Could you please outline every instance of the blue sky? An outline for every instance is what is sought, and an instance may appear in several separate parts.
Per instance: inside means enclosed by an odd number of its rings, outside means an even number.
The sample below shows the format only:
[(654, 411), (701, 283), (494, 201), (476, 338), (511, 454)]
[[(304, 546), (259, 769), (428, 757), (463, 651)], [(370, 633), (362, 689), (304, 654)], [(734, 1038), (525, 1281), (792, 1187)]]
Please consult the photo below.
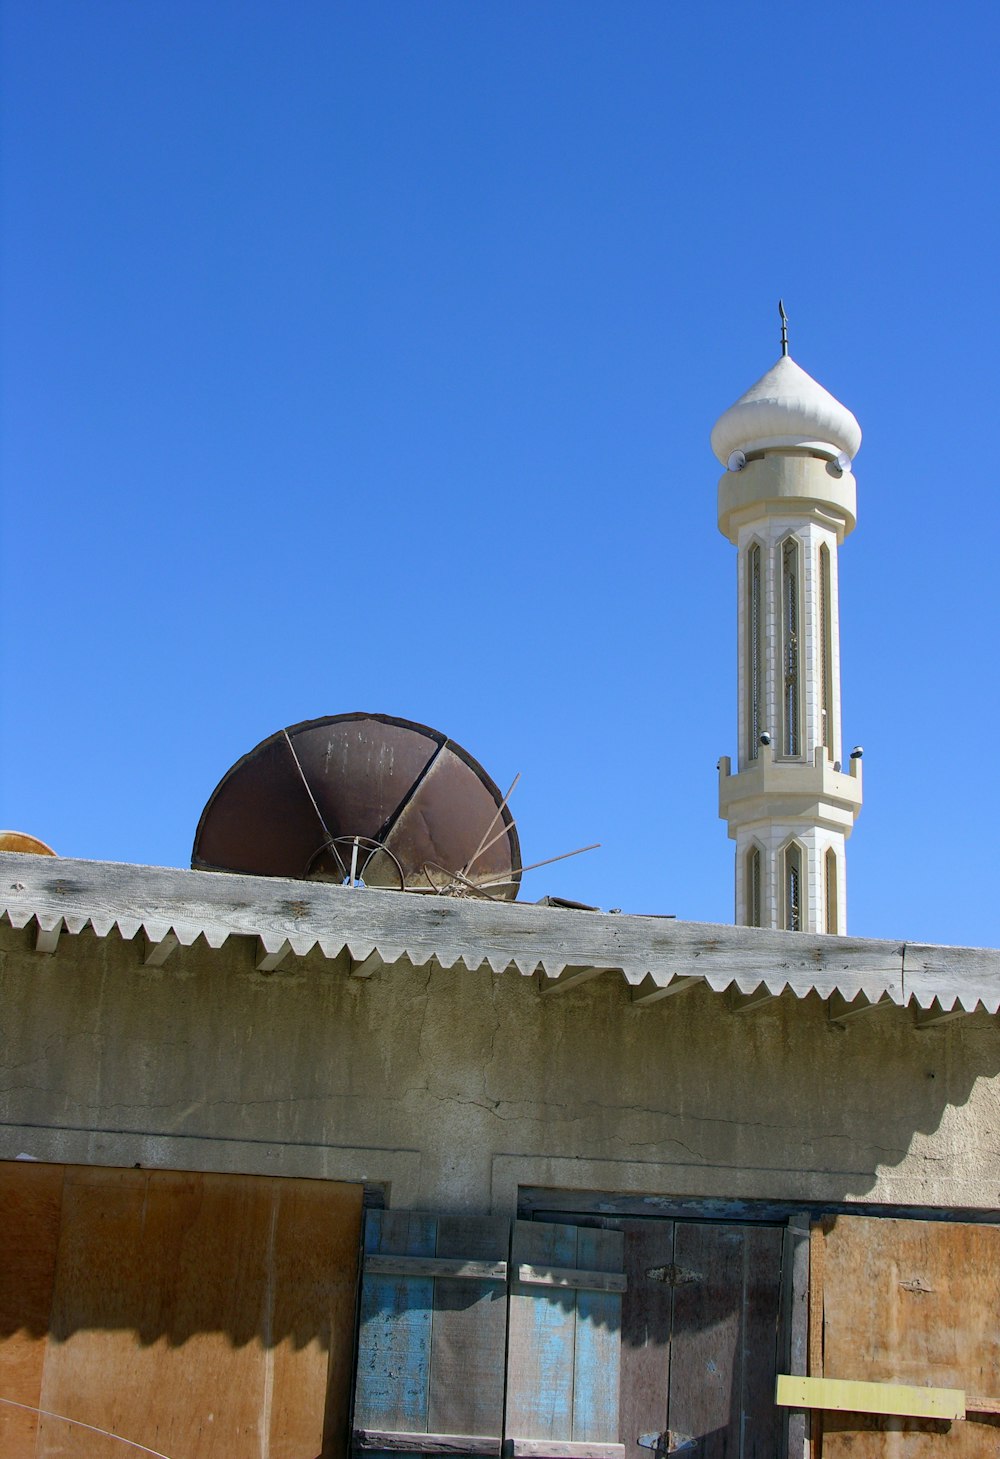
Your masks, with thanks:
[(676, 5), (648, 0), (354, 0), (350, 3), (156, 0), (6, 0), (2, 10), (3, 261), (0, 823), (41, 836), (64, 855), (186, 866), (201, 807), (228, 766), (273, 730), (307, 717), (366, 708), (428, 722), (464, 744), (502, 784), (523, 773), (513, 804), (527, 861), (600, 840), (603, 849), (534, 874), (524, 891), (715, 922), (732, 920), (732, 849), (716, 810), (716, 759), (735, 743), (735, 554), (716, 529), (711, 424), (778, 356), (777, 296), (787, 302), (793, 355), (860, 418), (859, 526), (840, 554), (846, 743), (865, 744), (865, 806), (848, 850), (850, 930), (856, 934), (995, 946), (1000, 940), (997, 883), (997, 466), (997, 11), (986, 5)]

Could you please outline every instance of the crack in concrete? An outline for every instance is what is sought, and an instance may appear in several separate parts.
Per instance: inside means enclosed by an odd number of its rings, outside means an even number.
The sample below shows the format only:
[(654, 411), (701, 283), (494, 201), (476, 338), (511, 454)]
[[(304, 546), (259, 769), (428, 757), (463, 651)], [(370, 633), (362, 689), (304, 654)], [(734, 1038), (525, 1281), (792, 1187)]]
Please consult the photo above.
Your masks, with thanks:
[[(799, 1147), (847, 1140), (851, 1137), (845, 1132), (819, 1132), (805, 1139), (798, 1128), (790, 1124), (777, 1124), (764, 1121), (738, 1123), (724, 1117), (679, 1115), (674, 1112), (634, 1106), (625, 1109), (593, 1102), (580, 1114), (559, 1113), (563, 1106), (545, 1106), (542, 1113), (504, 1112), (502, 1106), (508, 1101), (488, 1102), (457, 1094), (436, 1094), (426, 1085), (420, 1092), (440, 1103), (477, 1108), (504, 1123), (515, 1122), (534, 1125), (561, 1124), (578, 1124), (605, 1113), (611, 1113), (617, 1120), (628, 1114), (641, 1114), (682, 1124), (692, 1120), (724, 1125), (731, 1131), (763, 1130), (781, 1132), (799, 1137), (791, 1142)], [(665, 1130), (661, 1137), (650, 1139), (629, 1137), (621, 1142), (629, 1149), (653, 1148), (671, 1144), (685, 1150), (701, 1162), (708, 1158), (676, 1135)], [(897, 1161), (911, 1153), (910, 1145), (888, 1146), (872, 1144), (866, 1147), (871, 1154), (888, 1156)], [(937, 1160), (941, 1157), (924, 1157)]]

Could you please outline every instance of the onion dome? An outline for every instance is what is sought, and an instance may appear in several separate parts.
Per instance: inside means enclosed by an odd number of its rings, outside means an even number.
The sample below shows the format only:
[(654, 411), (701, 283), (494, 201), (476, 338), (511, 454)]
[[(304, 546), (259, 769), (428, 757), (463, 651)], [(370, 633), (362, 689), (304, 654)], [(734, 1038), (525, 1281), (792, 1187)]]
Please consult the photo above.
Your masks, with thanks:
[(787, 355), (782, 355), (774, 366), (720, 417), (712, 431), (711, 444), (715, 455), (724, 466), (733, 451), (752, 452), (781, 447), (811, 449), (835, 457), (842, 451), (853, 459), (861, 445), (861, 430), (854, 415)]

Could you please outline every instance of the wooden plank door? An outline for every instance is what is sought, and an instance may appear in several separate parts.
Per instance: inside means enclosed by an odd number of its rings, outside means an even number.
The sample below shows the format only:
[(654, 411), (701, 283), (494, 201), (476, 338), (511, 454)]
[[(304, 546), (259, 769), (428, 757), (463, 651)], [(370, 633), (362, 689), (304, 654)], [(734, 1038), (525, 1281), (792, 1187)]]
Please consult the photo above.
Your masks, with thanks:
[(661, 1434), (669, 1429), (667, 1420), (674, 1288), (668, 1278), (674, 1259), (674, 1221), (638, 1220), (624, 1223), (624, 1264), (627, 1286), (623, 1299), (620, 1404), (620, 1424), (626, 1459), (652, 1459), (649, 1449), (638, 1446), (639, 1435)]
[(552, 1223), (515, 1222), (512, 1245), (505, 1434), (507, 1454), (536, 1459), (625, 1459), (619, 1436), (620, 1333), (622, 1293), (626, 1284), (622, 1269), (623, 1240), (620, 1232)]
[(692, 1459), (775, 1459), (782, 1447), (782, 1418), (773, 1401), (778, 1351), (782, 1233), (781, 1228), (739, 1224), (637, 1220), (624, 1223), (627, 1288), (624, 1300), (621, 1404), (627, 1459), (649, 1459), (649, 1452), (637, 1445), (638, 1435), (660, 1434), (663, 1452), (674, 1446)]
[(0, 1399), (0, 1453), (7, 1459), (114, 1459), (146, 1449), (178, 1459), (292, 1459), (341, 1454), (345, 1433), (363, 1190), (328, 1182), (4, 1162), (0, 1167)]
[[(812, 1233), (814, 1275), (822, 1272), (822, 1281), (811, 1283), (811, 1299), (822, 1307), (811, 1315), (811, 1325), (821, 1333), (821, 1353), (810, 1352), (810, 1368), (817, 1376), (962, 1389), (969, 1395), (1000, 1399), (1000, 1227), (947, 1222), (842, 1216), (828, 1219)], [(820, 1419), (822, 1459), (969, 1459), (995, 1459), (1000, 1452), (1000, 1416), (977, 1415), (954, 1423), (917, 1419), (826, 1413)]]
[(438, 1453), (499, 1456), (502, 1438), (509, 1220), (440, 1216), (404, 1211), (370, 1212), (366, 1222), (353, 1434), (354, 1451), (367, 1456)]

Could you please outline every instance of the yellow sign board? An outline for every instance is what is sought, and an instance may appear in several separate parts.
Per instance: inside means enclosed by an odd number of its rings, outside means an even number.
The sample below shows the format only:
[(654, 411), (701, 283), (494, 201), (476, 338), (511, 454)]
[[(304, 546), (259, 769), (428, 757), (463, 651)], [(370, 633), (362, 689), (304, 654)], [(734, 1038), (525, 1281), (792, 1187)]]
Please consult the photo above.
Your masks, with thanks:
[(779, 1406), (953, 1420), (966, 1418), (966, 1398), (964, 1390), (935, 1388), (896, 1384), (822, 1378), (798, 1377), (784, 1374), (777, 1377), (776, 1402)]

